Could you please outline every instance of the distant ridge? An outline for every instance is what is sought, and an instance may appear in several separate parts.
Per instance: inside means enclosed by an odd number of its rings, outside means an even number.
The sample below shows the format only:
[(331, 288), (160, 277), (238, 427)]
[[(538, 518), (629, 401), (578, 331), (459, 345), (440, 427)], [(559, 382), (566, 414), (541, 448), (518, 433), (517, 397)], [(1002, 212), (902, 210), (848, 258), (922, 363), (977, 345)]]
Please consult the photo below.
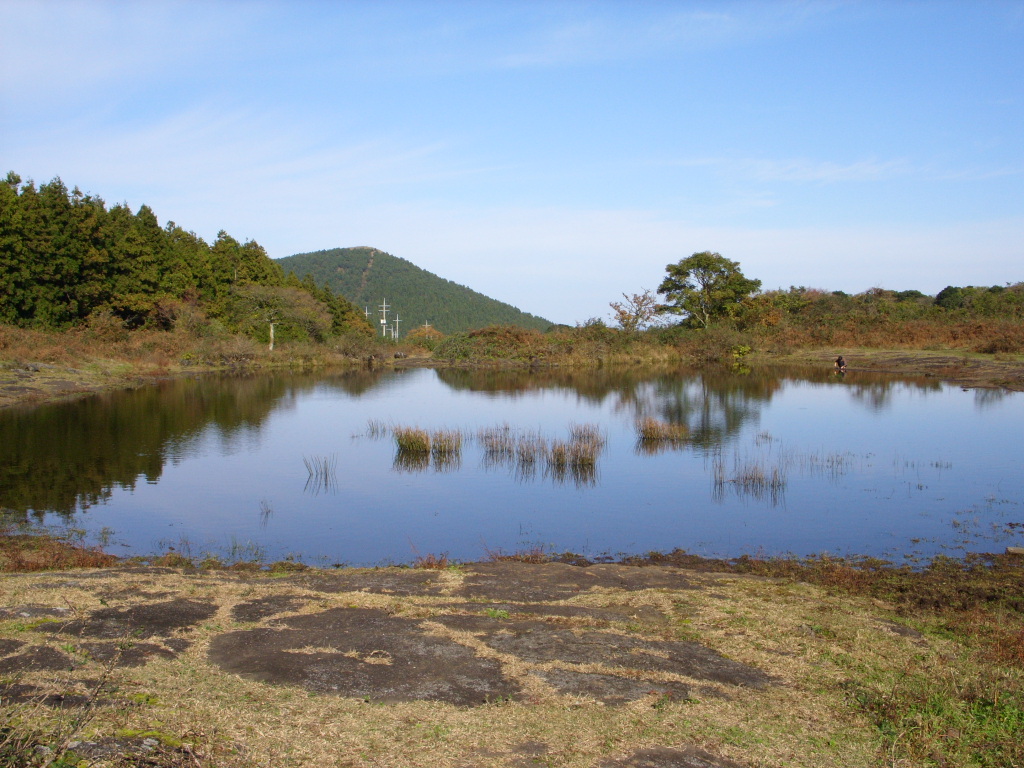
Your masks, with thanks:
[(427, 323), (445, 334), (469, 330), (495, 324), (507, 324), (544, 331), (552, 325), (550, 321), (530, 314), (424, 270), (408, 261), (375, 248), (363, 246), (333, 249), (293, 255), (276, 260), (285, 271), (294, 273), (301, 279), (310, 274), (319, 286), (325, 284), (360, 308), (369, 308), (371, 324), (376, 327), (379, 321), (378, 307), (384, 298), (401, 319), (400, 333), (404, 334)]

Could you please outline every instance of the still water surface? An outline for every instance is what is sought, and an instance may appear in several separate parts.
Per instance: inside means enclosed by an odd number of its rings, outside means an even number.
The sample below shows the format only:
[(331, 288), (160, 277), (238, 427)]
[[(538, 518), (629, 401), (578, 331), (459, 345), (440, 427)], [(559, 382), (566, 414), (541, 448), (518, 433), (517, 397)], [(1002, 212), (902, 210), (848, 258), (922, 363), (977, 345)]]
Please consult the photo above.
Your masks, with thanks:
[[(529, 547), (596, 556), (681, 549), (708, 556), (839, 553), (878, 556), (897, 561), (1024, 545), (1024, 454), (1021, 449), (1024, 396), (992, 390), (966, 391), (928, 379), (903, 379), (853, 372), (840, 379), (826, 371), (754, 371), (745, 375), (704, 371), (489, 372), (419, 370), (189, 379), (75, 402), (0, 412), (0, 507), (15, 518), (81, 529), (116, 554), (151, 554), (172, 546), (191, 555), (293, 557), (308, 563), (363, 565), (407, 562), (432, 552), (464, 561)], [(605, 441), (594, 469), (553, 471), (542, 462), (526, 465), (486, 452), (479, 430), (507, 426), (510, 435), (565, 441), (573, 425), (597, 425)], [(381, 425), (461, 430), (462, 452), (454, 461), (404, 461)], [(661, 446), (638, 443), (635, 422), (644, 415), (689, 427), (686, 441)], [(335, 467), (327, 475), (311, 476), (306, 463), (326, 460)], [(775, 486), (742, 481), (760, 470)]]

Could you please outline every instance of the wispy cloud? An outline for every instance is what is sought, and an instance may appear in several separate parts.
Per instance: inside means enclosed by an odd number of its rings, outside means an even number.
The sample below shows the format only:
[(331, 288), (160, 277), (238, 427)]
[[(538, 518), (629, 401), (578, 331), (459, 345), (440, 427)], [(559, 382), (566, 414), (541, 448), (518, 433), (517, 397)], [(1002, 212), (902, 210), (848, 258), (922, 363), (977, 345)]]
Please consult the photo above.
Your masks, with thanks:
[(724, 175), (736, 178), (766, 182), (778, 181), (785, 182), (833, 184), (831, 183), (881, 181), (914, 174), (916, 170), (907, 159), (880, 160), (868, 159), (848, 163), (802, 158), (777, 159), (737, 158), (710, 158), (683, 159), (675, 164), (685, 167), (704, 167), (713, 169)]
[(512, 68), (562, 66), (631, 59), (647, 59), (682, 50), (695, 54), (795, 32), (830, 17), (837, 3), (789, 3), (713, 4), (682, 10), (671, 4), (630, 4), (625, 14), (621, 5), (603, 4), (573, 6), (565, 13), (524, 14), (520, 19), (523, 28), (520, 34), (512, 37), (510, 48), (498, 53), (494, 59), (497, 66)]
[(229, 5), (215, 3), (105, 2), (94, 0), (31, 2), (24, 0), (6, 0), (0, 4), (0, 57), (5, 75), (0, 81), (0, 94), (28, 101), (63, 99), (95, 99), (98, 87), (131, 91), (143, 84), (150, 88), (198, 69), (209, 74), (211, 62), (233, 49), (235, 40), (243, 39), (263, 18), (258, 4), (246, 4), (246, 14), (239, 14)]

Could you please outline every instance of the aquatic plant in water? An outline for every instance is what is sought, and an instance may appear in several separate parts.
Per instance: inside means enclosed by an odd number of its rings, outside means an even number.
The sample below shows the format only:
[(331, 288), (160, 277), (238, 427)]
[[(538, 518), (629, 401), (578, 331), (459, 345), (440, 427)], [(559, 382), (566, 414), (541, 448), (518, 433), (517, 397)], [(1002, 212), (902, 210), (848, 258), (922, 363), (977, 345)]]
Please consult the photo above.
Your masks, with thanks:
[(431, 436), (426, 430), (416, 427), (394, 427), (393, 433), (399, 452), (414, 454), (418, 453), (427, 454), (431, 453)]
[(674, 424), (648, 416), (636, 421), (637, 438), (644, 453), (653, 453), (665, 447), (684, 444), (690, 433), (685, 424)]
[(308, 474), (305, 490), (315, 493), (331, 490), (336, 484), (336, 478), (337, 456), (333, 455), (305, 457), (302, 458)]

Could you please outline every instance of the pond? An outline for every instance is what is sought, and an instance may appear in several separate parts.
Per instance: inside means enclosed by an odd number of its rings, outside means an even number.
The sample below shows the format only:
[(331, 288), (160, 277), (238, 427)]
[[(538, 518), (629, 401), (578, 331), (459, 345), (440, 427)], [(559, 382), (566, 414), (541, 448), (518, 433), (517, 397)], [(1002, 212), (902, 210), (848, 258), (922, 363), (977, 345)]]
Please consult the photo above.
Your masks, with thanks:
[[(972, 551), (993, 552), (1024, 543), (1024, 477), (1020, 435), (1024, 417), (1024, 396), (997, 390), (965, 391), (930, 378), (911, 379), (856, 372), (841, 377), (828, 370), (757, 370), (740, 373), (712, 370), (483, 371), (414, 369), (407, 370), (187, 378), (76, 401), (0, 412), (0, 505), (6, 518), (55, 529), (71, 527), (116, 555), (153, 554), (172, 548), (193, 557), (293, 559), (316, 565), (407, 563), (430, 554), (466, 561), (523, 550), (569, 551), (593, 558), (679, 549), (706, 556), (835, 554), (914, 562)], [(417, 454), (398, 450), (393, 430), (403, 427), (449, 432), (462, 442), (447, 453)], [(636, 423), (644, 417), (677, 429), (675, 440), (639, 440)], [(590, 437), (591, 457), (573, 457), (573, 433)]]

